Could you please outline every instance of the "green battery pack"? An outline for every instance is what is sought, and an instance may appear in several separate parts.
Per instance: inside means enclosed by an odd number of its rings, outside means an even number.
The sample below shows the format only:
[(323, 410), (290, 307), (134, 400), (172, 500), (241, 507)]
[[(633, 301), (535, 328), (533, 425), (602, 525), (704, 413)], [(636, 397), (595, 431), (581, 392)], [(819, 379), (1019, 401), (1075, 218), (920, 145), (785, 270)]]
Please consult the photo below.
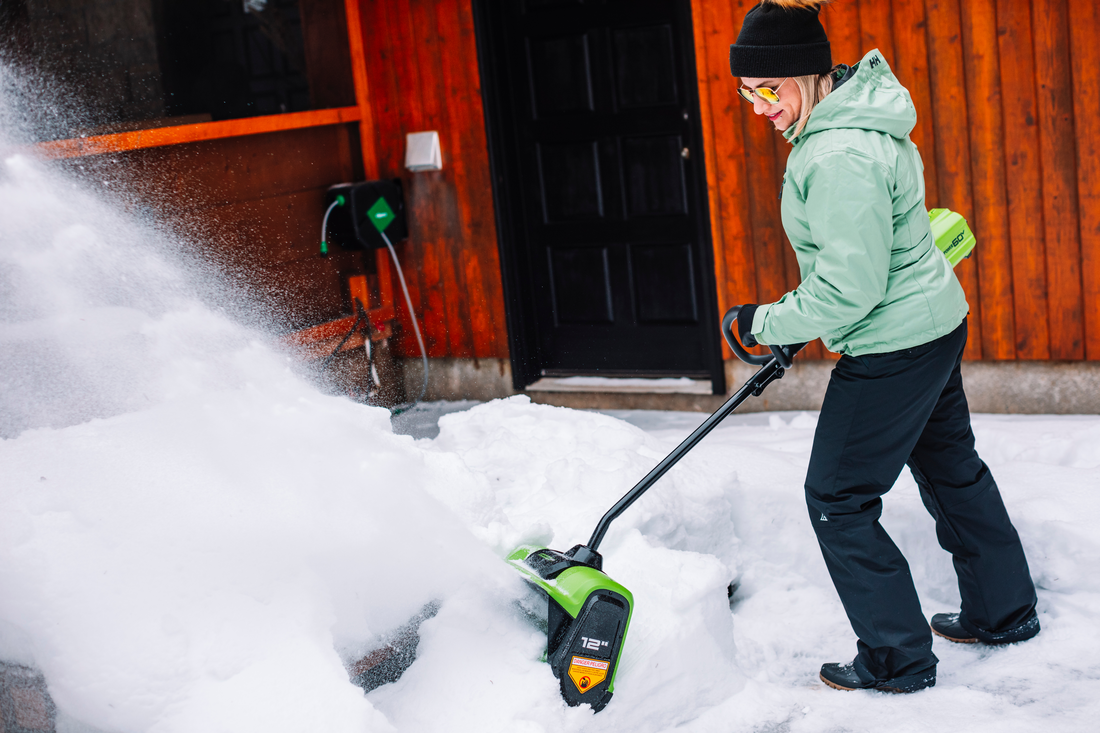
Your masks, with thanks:
[(945, 255), (952, 267), (957, 266), (960, 261), (970, 257), (975, 246), (976, 239), (964, 217), (959, 214), (948, 209), (931, 209), (929, 213), (931, 229), (936, 245)]

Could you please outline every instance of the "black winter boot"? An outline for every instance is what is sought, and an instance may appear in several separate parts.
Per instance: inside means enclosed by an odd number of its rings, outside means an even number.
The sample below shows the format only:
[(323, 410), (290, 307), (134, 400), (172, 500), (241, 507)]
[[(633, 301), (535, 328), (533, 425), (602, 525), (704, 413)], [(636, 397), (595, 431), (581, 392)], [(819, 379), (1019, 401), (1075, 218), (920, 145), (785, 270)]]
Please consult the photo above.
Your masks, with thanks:
[(822, 665), (819, 678), (829, 686), (839, 690), (849, 691), (863, 689), (870, 689), (894, 693), (910, 693), (934, 686), (936, 678), (936, 666), (920, 673), (883, 680), (864, 681), (856, 671), (856, 661), (847, 664), (829, 663)]
[(952, 642), (968, 644), (977, 643), (978, 639), (965, 630), (959, 621), (960, 613), (940, 613), (933, 616), (930, 625), (933, 633)]
[(1024, 622), (1010, 629), (999, 632), (992, 632), (977, 628), (962, 618), (960, 613), (940, 613), (933, 616), (930, 625), (935, 634), (953, 642), (962, 643), (972, 643), (981, 642), (992, 645), (1013, 643), (1027, 640), (1037, 635), (1040, 630), (1040, 625), (1036, 614), (1033, 610)]

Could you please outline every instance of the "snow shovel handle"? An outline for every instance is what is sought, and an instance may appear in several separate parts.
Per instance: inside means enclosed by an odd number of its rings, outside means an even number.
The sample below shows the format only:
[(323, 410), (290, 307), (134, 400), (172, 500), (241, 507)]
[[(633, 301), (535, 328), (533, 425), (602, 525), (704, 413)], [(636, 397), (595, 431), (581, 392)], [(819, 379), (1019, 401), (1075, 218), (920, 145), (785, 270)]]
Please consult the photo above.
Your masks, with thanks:
[(806, 345), (798, 344), (781, 347), (772, 346), (772, 355), (756, 356), (745, 351), (733, 334), (731, 327), (740, 307), (730, 308), (723, 320), (723, 334), (739, 358), (749, 363), (762, 366), (748, 381), (610, 509), (601, 519), (587, 545), (573, 548), (571, 557), (580, 562), (591, 564), (598, 561), (593, 558), (611, 522), (634, 502), (726, 417), (750, 396), (759, 396), (769, 383), (783, 376), (785, 368), (789, 368), (792, 357)]

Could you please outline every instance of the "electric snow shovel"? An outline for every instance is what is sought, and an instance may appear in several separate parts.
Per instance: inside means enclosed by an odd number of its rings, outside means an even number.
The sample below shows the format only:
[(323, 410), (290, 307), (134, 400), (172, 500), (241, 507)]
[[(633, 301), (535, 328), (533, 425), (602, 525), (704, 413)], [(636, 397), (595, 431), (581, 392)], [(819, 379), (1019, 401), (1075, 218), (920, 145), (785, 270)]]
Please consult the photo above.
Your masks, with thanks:
[(748, 353), (737, 340), (733, 328), (740, 306), (729, 309), (723, 318), (722, 333), (735, 355), (746, 363), (762, 366), (755, 375), (608, 511), (599, 522), (586, 545), (577, 545), (565, 552), (530, 546), (518, 547), (508, 558), (528, 582), (548, 597), (547, 622), (548, 643), (546, 658), (559, 681), (564, 700), (571, 706), (587, 703), (597, 712), (606, 706), (613, 694), (615, 676), (633, 608), (632, 592), (602, 572), (602, 558), (597, 550), (611, 522), (630, 506), (704, 437), (751, 395), (759, 396), (767, 385), (783, 376), (793, 357), (805, 344), (771, 348), (771, 355), (759, 356)]

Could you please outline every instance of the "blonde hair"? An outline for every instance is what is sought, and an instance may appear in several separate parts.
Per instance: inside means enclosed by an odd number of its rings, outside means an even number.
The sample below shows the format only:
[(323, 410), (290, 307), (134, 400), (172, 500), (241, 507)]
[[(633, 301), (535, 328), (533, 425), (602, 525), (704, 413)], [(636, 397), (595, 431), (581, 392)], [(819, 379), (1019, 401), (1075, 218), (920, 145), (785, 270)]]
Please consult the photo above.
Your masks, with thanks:
[(792, 77), (801, 94), (802, 104), (800, 116), (796, 123), (795, 130), (792, 137), (797, 137), (804, 129), (814, 108), (834, 89), (834, 73), (837, 67), (826, 73)]

